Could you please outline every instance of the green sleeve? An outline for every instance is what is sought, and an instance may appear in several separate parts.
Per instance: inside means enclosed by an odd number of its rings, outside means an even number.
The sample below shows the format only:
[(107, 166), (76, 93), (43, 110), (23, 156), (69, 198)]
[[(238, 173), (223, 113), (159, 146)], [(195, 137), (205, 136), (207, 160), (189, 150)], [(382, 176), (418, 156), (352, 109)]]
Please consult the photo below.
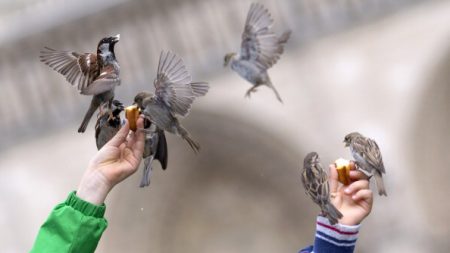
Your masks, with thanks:
[(107, 221), (103, 218), (105, 211), (105, 205), (98, 206), (85, 201), (77, 197), (73, 191), (64, 203), (58, 204), (51, 213), (46, 221), (41, 227), (38, 233), (36, 240), (30, 253), (71, 253), (80, 252), (87, 253), (94, 252), (102, 234), (107, 226)]

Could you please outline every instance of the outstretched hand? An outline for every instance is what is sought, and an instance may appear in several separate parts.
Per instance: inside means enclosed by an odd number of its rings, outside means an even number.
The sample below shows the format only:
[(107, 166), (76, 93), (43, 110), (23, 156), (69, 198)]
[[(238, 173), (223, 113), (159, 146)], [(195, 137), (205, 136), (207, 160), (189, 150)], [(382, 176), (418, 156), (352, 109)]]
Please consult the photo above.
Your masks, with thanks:
[(356, 170), (350, 170), (350, 178), (352, 182), (350, 185), (346, 186), (338, 182), (338, 174), (335, 165), (333, 164), (329, 166), (330, 171), (329, 178), (331, 201), (334, 206), (343, 214), (343, 218), (339, 219), (339, 223), (345, 225), (356, 225), (362, 222), (362, 220), (370, 214), (373, 202), (373, 194), (369, 187), (368, 177), (361, 172)]
[[(133, 174), (137, 170), (141, 160), (145, 141), (145, 133), (142, 131), (130, 132), (128, 120), (113, 138), (100, 149), (90, 162), (86, 171), (84, 174), (77, 191), (77, 196), (86, 201), (99, 205), (103, 203), (108, 193), (114, 186)], [(143, 128), (143, 119), (138, 119), (137, 124), (137, 128)]]

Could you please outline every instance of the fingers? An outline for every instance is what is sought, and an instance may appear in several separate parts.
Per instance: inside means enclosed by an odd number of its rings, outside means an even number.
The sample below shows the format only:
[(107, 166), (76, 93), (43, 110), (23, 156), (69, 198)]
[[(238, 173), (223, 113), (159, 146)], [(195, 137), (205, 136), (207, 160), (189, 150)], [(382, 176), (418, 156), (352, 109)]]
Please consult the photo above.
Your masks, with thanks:
[(369, 189), (369, 181), (365, 180), (358, 180), (360, 181), (356, 181), (347, 186), (344, 191), (347, 194), (354, 194), (354, 193), (364, 189)]
[(369, 189), (363, 189), (361, 190), (356, 192), (352, 197), (353, 200), (355, 201), (359, 201), (364, 200), (368, 202), (368, 203), (372, 203), (373, 199), (373, 192)]
[(135, 132), (131, 131), (128, 135), (126, 139), (126, 144), (127, 144), (126, 146), (131, 149), (135, 142)]
[(119, 147), (120, 145), (121, 144), (125, 142), (129, 132), (129, 122), (127, 121), (125, 121), (125, 123), (120, 129), (117, 133), (107, 144), (115, 147)]
[(336, 168), (334, 164), (330, 164), (329, 167), (329, 180), (330, 192), (332, 193), (337, 192), (339, 183), (338, 180), (338, 174)]
[(350, 173), (350, 179), (353, 181), (364, 180), (368, 180), (368, 177), (362, 172), (358, 170), (351, 170)]
[[(134, 142), (132, 147), (133, 153), (136, 158), (140, 158), (142, 155), (144, 149), (145, 143), (145, 135), (144, 131), (136, 131), (133, 136)], [(139, 118), (137, 121), (137, 127), (138, 129), (142, 129), (144, 126), (144, 120), (143, 118)]]

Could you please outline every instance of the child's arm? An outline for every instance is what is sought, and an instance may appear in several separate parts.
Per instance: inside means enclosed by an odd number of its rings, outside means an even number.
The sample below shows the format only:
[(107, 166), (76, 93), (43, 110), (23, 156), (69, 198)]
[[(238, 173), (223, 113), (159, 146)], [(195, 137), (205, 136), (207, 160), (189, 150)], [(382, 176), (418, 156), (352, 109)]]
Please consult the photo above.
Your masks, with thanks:
[(350, 178), (352, 181), (351, 185), (345, 186), (339, 183), (337, 171), (334, 165), (330, 165), (329, 168), (330, 173), (329, 178), (331, 201), (334, 206), (343, 214), (343, 218), (339, 220), (340, 224), (349, 226), (358, 225), (370, 214), (373, 202), (373, 195), (372, 191), (369, 187), (369, 181), (366, 175), (360, 171), (354, 170), (350, 171)]
[[(107, 226), (107, 222), (104, 218), (105, 208), (104, 202), (108, 194), (113, 187), (132, 174), (137, 170), (141, 159), (144, 147), (144, 131), (129, 134), (129, 126), (128, 121), (115, 136), (101, 149), (97, 153), (89, 164), (88, 168), (84, 174), (77, 190), (71, 193), (66, 201), (55, 208), (51, 213), (46, 221), (41, 227), (32, 249), (29, 253), (54, 253), (77, 252), (87, 253), (94, 252), (100, 239), (102, 234)], [(138, 127), (143, 128), (143, 119), (138, 120)]]
[(323, 252), (344, 253), (353, 252), (356, 242), (360, 225), (364, 218), (370, 214), (373, 202), (373, 194), (369, 187), (369, 182), (367, 178), (362, 172), (354, 170), (350, 172), (350, 177), (353, 182), (346, 187), (338, 182), (338, 175), (334, 165), (330, 165), (330, 173), (329, 180), (331, 200), (334, 206), (343, 214), (343, 218), (339, 219), (339, 224), (331, 225), (326, 218), (319, 216), (317, 219), (314, 245), (301, 250), (300, 252), (312, 252), (319, 253)]

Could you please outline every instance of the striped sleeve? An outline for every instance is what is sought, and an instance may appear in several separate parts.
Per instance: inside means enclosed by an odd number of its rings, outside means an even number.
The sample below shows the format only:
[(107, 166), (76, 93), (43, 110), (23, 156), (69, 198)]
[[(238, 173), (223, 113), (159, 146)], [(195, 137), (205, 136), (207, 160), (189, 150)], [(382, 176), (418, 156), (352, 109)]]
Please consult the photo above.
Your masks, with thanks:
[(353, 226), (349, 226), (340, 224), (331, 225), (328, 220), (328, 219), (321, 216), (318, 216), (316, 224), (316, 231), (314, 245), (309, 246), (299, 251), (299, 253), (321, 253), (325, 252), (330, 253), (353, 253), (355, 246), (358, 236), (360, 225)]
[(316, 224), (316, 232), (314, 246), (314, 252), (325, 252), (346, 253), (354, 251), (355, 246), (358, 236), (360, 225), (350, 226), (340, 224), (332, 225), (329, 223), (328, 219), (320, 216), (318, 216)]

